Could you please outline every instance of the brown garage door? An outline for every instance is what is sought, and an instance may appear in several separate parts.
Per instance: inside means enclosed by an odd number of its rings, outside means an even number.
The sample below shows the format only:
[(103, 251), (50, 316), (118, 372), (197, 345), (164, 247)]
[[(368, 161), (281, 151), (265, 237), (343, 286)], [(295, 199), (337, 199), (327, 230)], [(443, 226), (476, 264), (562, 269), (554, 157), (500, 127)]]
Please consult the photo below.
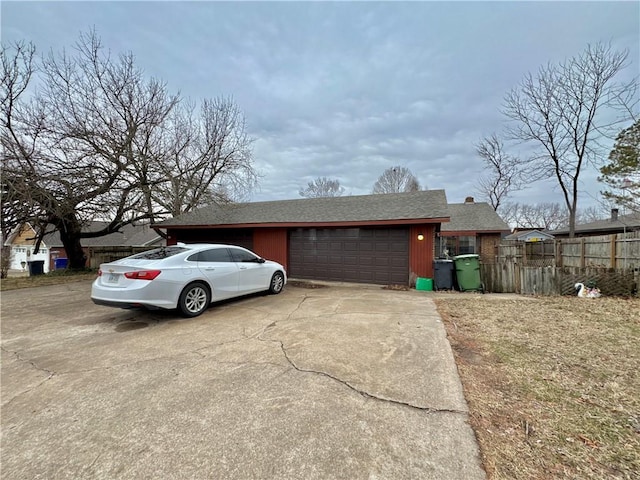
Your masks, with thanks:
[(381, 284), (404, 284), (408, 283), (409, 265), (409, 231), (405, 228), (343, 228), (339, 229), (299, 229), (290, 231), (289, 246), (289, 276), (296, 278)]

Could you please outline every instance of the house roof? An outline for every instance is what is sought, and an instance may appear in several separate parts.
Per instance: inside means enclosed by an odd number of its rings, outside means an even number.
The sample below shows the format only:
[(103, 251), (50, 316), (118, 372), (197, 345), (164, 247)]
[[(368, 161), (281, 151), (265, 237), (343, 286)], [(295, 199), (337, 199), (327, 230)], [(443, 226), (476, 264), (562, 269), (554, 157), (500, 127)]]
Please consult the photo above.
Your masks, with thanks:
[(207, 226), (234, 226), (299, 225), (325, 225), (345, 223), (361, 224), (381, 222), (390, 223), (414, 223), (418, 220), (429, 222), (448, 221), (449, 211), (444, 190), (428, 190), (417, 192), (317, 198), (229, 204), (221, 206), (208, 206), (153, 225), (157, 228)]
[(509, 226), (495, 211), (491, 205), (485, 202), (467, 202), (461, 203), (449, 204), (450, 222), (443, 224), (441, 228), (441, 233), (470, 231), (481, 232), (510, 232), (511, 230)]
[[(9, 246), (15, 243), (16, 239), (25, 233), (25, 229), (30, 229), (30, 234), (35, 238), (36, 233), (30, 224), (26, 223), (17, 226), (10, 232), (6, 240), (2, 244), (6, 246)], [(35, 240), (32, 242), (35, 243)]]
[[(161, 238), (156, 231), (148, 225), (133, 225), (129, 224), (124, 226), (118, 231), (104, 236), (91, 238), (82, 238), (81, 243), (83, 247), (142, 246), (146, 246), (154, 243)], [(63, 247), (58, 230), (46, 234), (44, 238), (44, 243), (50, 247)], [(109, 224), (106, 222), (92, 222), (82, 230), (86, 232), (91, 232), (100, 230)]]
[(553, 235), (547, 232), (543, 232), (537, 229), (532, 229), (530, 230), (526, 230), (518, 231), (512, 234), (505, 237), (504, 240), (519, 240), (526, 239), (529, 237), (533, 237), (546, 239), (550, 240), (555, 239)]
[[(601, 233), (605, 234), (611, 232), (619, 232), (636, 230), (640, 230), (640, 212), (634, 212), (634, 213), (623, 215), (618, 215), (616, 219), (611, 218), (583, 224), (577, 224), (575, 227), (575, 233)], [(560, 235), (569, 234), (569, 228), (564, 228), (549, 232), (554, 235)]]

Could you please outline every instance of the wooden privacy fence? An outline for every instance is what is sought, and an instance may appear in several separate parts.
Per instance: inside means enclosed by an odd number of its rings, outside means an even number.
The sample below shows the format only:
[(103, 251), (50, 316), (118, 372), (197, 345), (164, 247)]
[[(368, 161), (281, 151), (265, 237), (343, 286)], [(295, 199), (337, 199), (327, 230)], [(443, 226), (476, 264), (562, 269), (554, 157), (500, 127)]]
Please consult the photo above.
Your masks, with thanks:
[(502, 243), (495, 263), (483, 263), (481, 267), (482, 279), (488, 292), (495, 292), (552, 295), (575, 294), (574, 283), (593, 283), (600, 289), (603, 295), (623, 296), (638, 295), (638, 287), (640, 283), (640, 232), (632, 232), (624, 234), (610, 235), (527, 243), (510, 241)]
[(513, 262), (524, 266), (585, 267), (619, 268), (624, 269), (640, 268), (640, 231), (623, 234), (616, 234), (600, 236), (560, 239), (541, 242), (530, 242), (504, 241), (498, 246), (497, 262)]
[(156, 246), (147, 246), (143, 247), (133, 246), (119, 246), (117, 247), (87, 247), (87, 256), (88, 258), (87, 262), (90, 268), (99, 268), (100, 264), (110, 262), (138, 253), (158, 247)]
[(598, 267), (544, 267), (524, 266), (513, 263), (481, 264), (481, 275), (486, 291), (496, 293), (516, 293), (538, 295), (576, 295), (575, 283), (593, 284), (599, 288), (602, 294), (608, 296), (637, 296), (640, 283), (640, 269), (613, 269)]

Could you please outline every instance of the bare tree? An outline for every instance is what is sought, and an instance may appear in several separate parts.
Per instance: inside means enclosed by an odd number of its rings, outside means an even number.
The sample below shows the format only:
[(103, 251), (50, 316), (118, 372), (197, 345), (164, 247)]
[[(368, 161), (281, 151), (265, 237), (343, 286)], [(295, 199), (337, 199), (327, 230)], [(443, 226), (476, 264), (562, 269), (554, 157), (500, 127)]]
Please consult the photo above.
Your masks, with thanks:
[(509, 132), (513, 139), (532, 143), (535, 152), (521, 167), (531, 181), (553, 177), (560, 187), (569, 215), (570, 236), (574, 236), (578, 199), (578, 189), (580, 176), (584, 168), (595, 166), (602, 155), (602, 139), (610, 136), (612, 130), (622, 119), (612, 117), (612, 111), (621, 111), (626, 118), (635, 107), (633, 101), (637, 86), (635, 80), (629, 83), (614, 82), (616, 75), (626, 67), (628, 51), (613, 51), (610, 46), (599, 43), (586, 49), (582, 54), (555, 65), (550, 64), (539, 69), (537, 75), (528, 74), (518, 87), (512, 90), (505, 98), (504, 114), (514, 122)]
[(308, 183), (307, 187), (299, 189), (299, 196), (310, 198), (327, 197), (334, 197), (341, 196), (344, 192), (345, 189), (340, 184), (339, 180), (330, 179), (326, 177), (318, 177), (313, 181)]
[[(554, 230), (567, 228), (569, 224), (569, 213), (566, 207), (558, 203), (548, 202), (544, 202), (536, 204), (523, 204), (516, 202), (506, 202), (501, 205), (498, 212), (505, 222), (515, 228), (531, 228), (549, 230)], [(610, 213), (607, 209), (606, 204), (601, 206), (591, 206), (584, 209), (578, 209), (576, 216), (577, 224), (589, 223), (606, 218)]]
[(494, 210), (497, 210), (511, 191), (516, 190), (522, 187), (521, 174), (519, 167), (519, 159), (509, 155), (505, 152), (504, 143), (494, 134), (489, 137), (484, 138), (476, 147), (477, 154), (483, 159), (487, 173), (479, 178), (477, 189), (482, 196), (488, 199)]
[(602, 204), (598, 206), (592, 206), (578, 210), (576, 217), (576, 224), (582, 224), (589, 223), (605, 219), (610, 217), (611, 213), (611, 206), (607, 204)]
[[(85, 261), (81, 243), (83, 237), (100, 236), (117, 230), (124, 224), (150, 216), (144, 209), (140, 187), (150, 180), (139, 175), (138, 160), (154, 157), (151, 139), (177, 101), (177, 97), (168, 95), (164, 84), (156, 80), (145, 81), (141, 71), (135, 67), (133, 57), (130, 53), (113, 60), (108, 52), (104, 52), (94, 32), (81, 36), (75, 47), (75, 55), (50, 53), (42, 62), (42, 87), (30, 103), (18, 101), (24, 91), (11, 86), (9, 97), (14, 99), (13, 104), (4, 108), (3, 155), (3, 180), (11, 197), (22, 199), (27, 211), (26, 220), (30, 221), (37, 231), (36, 252), (45, 233), (57, 228), (69, 259), (70, 268), (83, 268)], [(99, 232), (88, 233), (82, 229), (86, 223), (96, 219), (108, 220), (107, 226)], [(28, 64), (23, 63), (23, 69), (28, 70)]]
[(407, 167), (395, 166), (385, 170), (375, 183), (373, 188), (372, 193), (377, 194), (407, 192), (412, 192), (420, 190), (420, 186), (417, 179)]
[(153, 211), (155, 206), (160, 206), (160, 215), (167, 213), (176, 216), (200, 206), (239, 200), (257, 184), (257, 175), (252, 164), (251, 138), (247, 135), (244, 115), (230, 97), (204, 100), (197, 114), (193, 102), (176, 107), (163, 126), (158, 143), (160, 148), (154, 165), (149, 168), (155, 172), (155, 187), (148, 189), (145, 196), (148, 211)]
[[(33, 73), (33, 51), (2, 48), (3, 81), (2, 182), (3, 215), (6, 205), (22, 205), (15, 221), (29, 221), (37, 231), (36, 252), (44, 235), (51, 230), (58, 230), (72, 269), (83, 268), (85, 261), (80, 239), (100, 236), (119, 230), (122, 226), (139, 220), (152, 221), (171, 214), (176, 215), (215, 201), (236, 199), (255, 185), (257, 177), (251, 163), (251, 141), (245, 130), (244, 118), (235, 104), (229, 99), (205, 100), (197, 116), (192, 105), (180, 105), (178, 96), (169, 94), (164, 83), (155, 79), (146, 79), (142, 71), (136, 67), (133, 55), (128, 53), (114, 57), (103, 48), (95, 32), (81, 35), (72, 53), (49, 54), (41, 61), (41, 87), (29, 103), (21, 98)], [(105, 221), (106, 225), (102, 230), (89, 232), (83, 227), (93, 220)]]
[(12, 112), (19, 108), (19, 98), (27, 88), (35, 70), (34, 57), (36, 49), (32, 43), (18, 42), (10, 46), (3, 45), (0, 52), (1, 67), (0, 100), (2, 120), (2, 130), (0, 138), (2, 145), (2, 177), (0, 193), (1, 210), (0, 217), (0, 235), (2, 242), (0, 278), (5, 278), (9, 267), (12, 247), (4, 245), (10, 234), (28, 214), (28, 205), (18, 196), (16, 191), (7, 179), (6, 170), (8, 166), (8, 157), (6, 147), (11, 142), (12, 122)]
[(544, 230), (555, 230), (567, 226), (568, 222), (568, 212), (561, 204), (556, 203), (522, 204), (518, 203), (509, 202), (502, 204), (498, 212), (505, 222), (515, 228), (532, 228)]

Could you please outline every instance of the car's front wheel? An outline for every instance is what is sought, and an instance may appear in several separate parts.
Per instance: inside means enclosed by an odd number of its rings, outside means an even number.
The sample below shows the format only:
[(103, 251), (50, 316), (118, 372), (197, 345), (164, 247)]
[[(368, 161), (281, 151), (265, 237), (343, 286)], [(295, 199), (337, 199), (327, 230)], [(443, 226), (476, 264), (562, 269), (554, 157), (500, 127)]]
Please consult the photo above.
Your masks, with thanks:
[(283, 290), (285, 282), (283, 272), (275, 272), (272, 277), (270, 284), (269, 291), (272, 294), (279, 294)]
[(178, 304), (178, 308), (183, 315), (187, 317), (194, 317), (199, 315), (207, 309), (210, 303), (210, 292), (206, 285), (200, 282), (196, 282), (188, 285), (185, 287), (180, 296)]

